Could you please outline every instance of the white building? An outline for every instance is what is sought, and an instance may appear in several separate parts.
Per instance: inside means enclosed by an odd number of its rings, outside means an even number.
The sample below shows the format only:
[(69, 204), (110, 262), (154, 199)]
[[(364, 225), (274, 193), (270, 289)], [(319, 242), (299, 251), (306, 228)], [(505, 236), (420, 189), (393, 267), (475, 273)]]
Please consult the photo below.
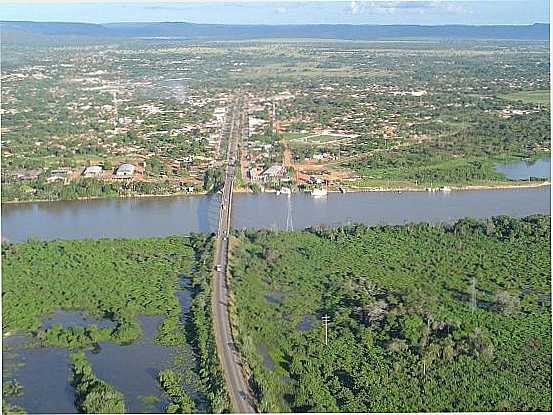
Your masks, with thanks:
[(82, 174), (85, 177), (93, 177), (101, 175), (102, 171), (102, 167), (97, 165), (92, 165), (94, 166), (90, 166), (86, 167)]
[(131, 164), (126, 163), (119, 166), (116, 172), (116, 176), (119, 177), (128, 177), (133, 175), (135, 171), (135, 166)]
[(273, 165), (267, 169), (262, 173), (262, 177), (264, 182), (280, 179), (286, 176), (287, 169), (283, 166), (274, 164), (276, 165)]

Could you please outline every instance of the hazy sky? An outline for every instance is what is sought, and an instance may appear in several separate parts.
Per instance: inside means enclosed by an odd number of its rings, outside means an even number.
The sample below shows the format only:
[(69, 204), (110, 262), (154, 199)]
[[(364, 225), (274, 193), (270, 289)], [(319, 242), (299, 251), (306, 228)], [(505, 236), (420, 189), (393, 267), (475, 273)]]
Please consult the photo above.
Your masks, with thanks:
[(273, 2), (259, 1), (167, 1), (161, 2), (136, 0), (132, 1), (107, 2), (82, 0), (78, 3), (67, 1), (26, 1), (12, 2), (0, 0), (0, 20), (66, 21), (98, 23), (132, 21), (184, 21), (201, 23), (256, 24), (335, 23), (368, 24), (529, 24), (537, 22), (549, 22), (549, 0), (543, 0), (480, 0), (464, 1), (452, 0), (430, 1), (415, 0), (407, 1), (314, 1), (308, 2), (286, 1)]

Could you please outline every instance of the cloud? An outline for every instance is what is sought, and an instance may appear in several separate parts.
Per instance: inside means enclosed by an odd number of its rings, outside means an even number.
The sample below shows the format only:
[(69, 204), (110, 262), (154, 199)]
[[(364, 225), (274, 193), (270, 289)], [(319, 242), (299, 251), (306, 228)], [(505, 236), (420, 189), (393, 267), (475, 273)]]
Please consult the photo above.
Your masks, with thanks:
[(356, 0), (352, 0), (350, 5), (351, 13), (352, 15), (356, 15), (358, 13), (359, 9), (359, 5), (357, 1)]
[(422, 14), (428, 9), (441, 9), (449, 12), (458, 13), (464, 13), (468, 10), (462, 5), (457, 2), (440, 0), (428, 1), (419, 0), (401, 1), (364, 1), (352, 0), (350, 4), (350, 11), (351, 15), (358, 15), (366, 13), (393, 14), (397, 12), (412, 12)]

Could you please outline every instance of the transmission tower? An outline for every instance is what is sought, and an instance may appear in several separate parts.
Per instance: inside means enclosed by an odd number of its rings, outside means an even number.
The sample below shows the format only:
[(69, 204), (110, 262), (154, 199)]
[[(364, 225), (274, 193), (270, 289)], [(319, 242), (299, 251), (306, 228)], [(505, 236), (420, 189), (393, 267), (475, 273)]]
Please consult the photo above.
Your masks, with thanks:
[(328, 345), (328, 325), (330, 317), (327, 315), (326, 315), (322, 317), (322, 320), (325, 325), (325, 345)]
[(292, 199), (290, 195), (288, 195), (287, 202), (287, 211), (286, 226), (286, 230), (288, 231), (292, 231), (294, 230), (293, 226), (292, 207)]

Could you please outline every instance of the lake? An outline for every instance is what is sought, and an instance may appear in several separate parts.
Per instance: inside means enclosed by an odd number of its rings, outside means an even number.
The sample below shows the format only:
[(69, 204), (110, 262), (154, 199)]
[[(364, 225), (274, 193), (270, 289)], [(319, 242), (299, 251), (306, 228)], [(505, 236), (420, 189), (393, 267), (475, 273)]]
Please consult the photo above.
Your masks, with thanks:
[[(320, 224), (332, 226), (352, 222), (370, 224), (401, 224), (407, 222), (436, 222), (451, 221), (464, 217), (482, 218), (502, 214), (520, 217), (532, 214), (550, 212), (550, 185), (536, 188), (454, 191), (450, 193), (404, 192), (400, 194), (392, 192), (331, 193), (322, 198), (313, 198), (309, 193), (295, 193), (290, 197), (268, 193), (235, 195), (232, 212), (232, 224), (235, 229), (252, 228), (264, 228), (285, 229), (287, 213), (290, 208), (294, 228), (299, 229)], [(218, 219), (219, 195), (194, 196), (123, 199), (103, 199), (89, 201), (47, 202), (2, 205), (2, 237), (12, 242), (20, 242), (32, 238), (46, 240), (61, 239), (150, 237), (197, 232), (216, 232)]]

